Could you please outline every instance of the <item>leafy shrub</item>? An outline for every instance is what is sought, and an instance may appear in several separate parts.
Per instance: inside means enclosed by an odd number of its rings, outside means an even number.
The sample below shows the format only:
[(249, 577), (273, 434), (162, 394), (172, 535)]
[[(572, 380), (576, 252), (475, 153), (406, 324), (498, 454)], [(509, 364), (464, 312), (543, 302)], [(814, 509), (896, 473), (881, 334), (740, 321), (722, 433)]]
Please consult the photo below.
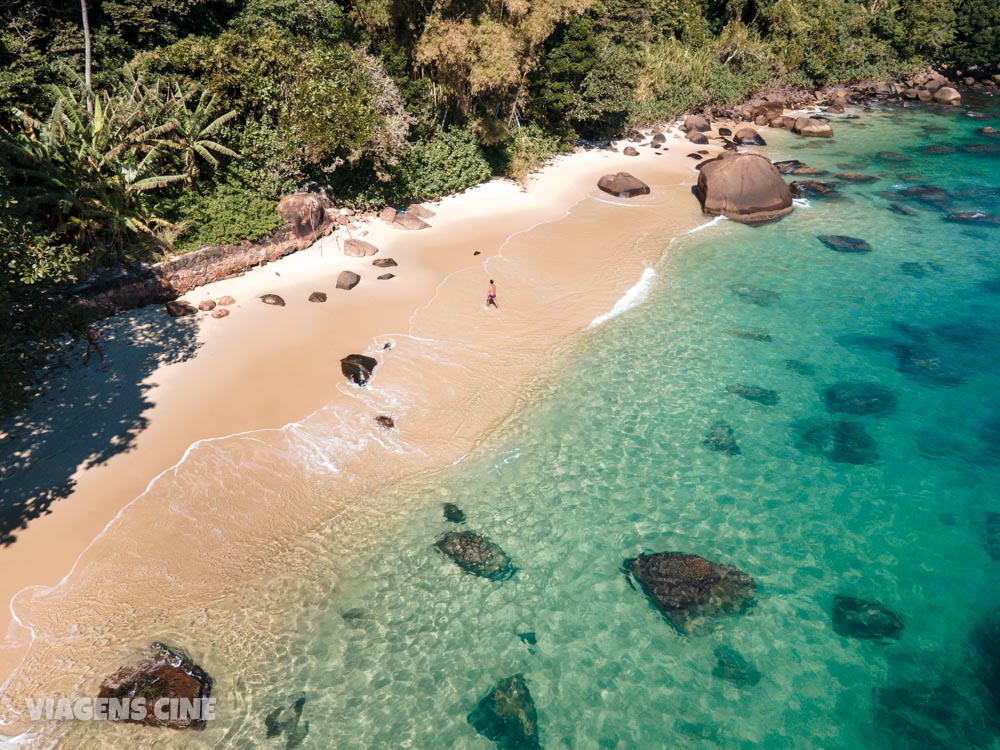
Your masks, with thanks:
[(467, 128), (445, 131), (438, 129), (430, 136), (414, 144), (404, 156), (393, 175), (400, 182), (395, 189), (396, 197), (418, 200), (428, 200), (459, 192), (488, 180), (491, 176), (491, 169), (472, 132)]
[(230, 183), (221, 183), (206, 193), (187, 193), (178, 208), (179, 223), (187, 227), (175, 243), (175, 250), (189, 252), (205, 246), (226, 244), (256, 239), (274, 230), (283, 223), (276, 210), (276, 202), (249, 189)]
[(546, 135), (539, 126), (533, 125), (517, 128), (503, 144), (502, 154), (503, 158), (502, 172), (516, 181), (525, 181), (529, 174), (541, 168), (551, 157), (565, 148), (557, 136)]

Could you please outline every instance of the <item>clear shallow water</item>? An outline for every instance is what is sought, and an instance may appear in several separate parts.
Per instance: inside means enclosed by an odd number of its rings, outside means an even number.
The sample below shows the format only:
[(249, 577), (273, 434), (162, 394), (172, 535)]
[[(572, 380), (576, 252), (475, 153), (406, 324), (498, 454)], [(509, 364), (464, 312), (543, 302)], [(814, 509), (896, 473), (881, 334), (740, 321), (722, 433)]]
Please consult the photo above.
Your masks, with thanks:
[[(263, 737), (263, 714), (303, 692), (311, 731), (301, 747), (376, 748), (491, 748), (466, 722), (466, 715), (499, 678), (523, 672), (537, 705), (544, 747), (586, 748), (921, 748), (1000, 747), (986, 720), (981, 686), (973, 676), (966, 638), (972, 626), (1000, 603), (1000, 562), (992, 560), (985, 546), (985, 514), (1000, 511), (1000, 432), (983, 426), (1000, 412), (1000, 251), (1000, 229), (945, 222), (942, 207), (888, 195), (910, 185), (934, 183), (955, 196), (944, 209), (1000, 213), (997, 153), (925, 154), (917, 146), (991, 142), (972, 130), (997, 121), (998, 107), (977, 102), (993, 119), (971, 121), (962, 110), (880, 111), (837, 125), (832, 143), (777, 136), (768, 153), (838, 172), (851, 169), (880, 177), (871, 184), (842, 186), (838, 200), (813, 199), (780, 223), (753, 230), (727, 221), (668, 245), (646, 303), (573, 342), (557, 383), (541, 387), (511, 424), (466, 462), (373, 499), (373, 508), (402, 507), (377, 548), (338, 569), (338, 585), (293, 617), (275, 651), (276, 671), (247, 681), (245, 717), (224, 743), (235, 748), (282, 746)], [(642, 551), (686, 551), (737, 566), (755, 577), (760, 595), (750, 614), (724, 620), (706, 637), (676, 634), (618, 572), (623, 559)], [(794, 425), (804, 419), (842, 419), (825, 411), (821, 389), (844, 379), (888, 386), (899, 401), (893, 415), (854, 417), (876, 442), (878, 459), (871, 465), (842, 464), (802, 446)], [(431, 546), (450, 527), (440, 513), (443, 501), (459, 504), (470, 528), (486, 533), (511, 555), (519, 571), (509, 582), (492, 582), (464, 574)], [(876, 600), (902, 615), (906, 627), (888, 646), (838, 636), (831, 627), (830, 608), (835, 593)], [(711, 675), (720, 644), (738, 649), (764, 676), (758, 685), (744, 689)], [(731, 425), (743, 453), (734, 457), (706, 449), (701, 441), (720, 419)], [(865, 255), (834, 253), (815, 240), (820, 233), (866, 238), (875, 250)], [(769, 407), (726, 393), (732, 383), (776, 389), (781, 401)], [(765, 307), (733, 292), (734, 285), (751, 285), (778, 293)], [(890, 202), (913, 209), (912, 217), (889, 211)], [(748, 330), (772, 337), (766, 342), (734, 334)], [(526, 630), (536, 634), (534, 647), (517, 637)]]
[[(998, 142), (972, 132), (1000, 120), (995, 104), (987, 120), (971, 120), (960, 110), (879, 111), (836, 125), (834, 141), (805, 141), (777, 133), (767, 153), (774, 159), (797, 158), (832, 172), (859, 171), (879, 177), (875, 183), (843, 186), (838, 200), (814, 199), (777, 224), (752, 229), (724, 221), (678, 240), (645, 237), (664, 249), (657, 271), (636, 279), (633, 299), (645, 301), (568, 343), (514, 418), (474, 454), (450, 469), (424, 475), (357, 504), (370, 510), (362, 542), (347, 543), (342, 524), (303, 540), (264, 589), (250, 583), (236, 595), (247, 624), (229, 641), (207, 610), (157, 637), (197, 648), (207, 669), (243, 651), (240, 671), (217, 675), (225, 728), (198, 735), (157, 734), (132, 727), (72, 727), (128, 747), (136, 736), (159, 747), (285, 748), (287, 738), (266, 739), (264, 717), (303, 694), (309, 730), (301, 748), (490, 748), (465, 718), (497, 679), (524, 673), (536, 703), (545, 748), (998, 748), (984, 720), (981, 687), (972, 674), (966, 639), (969, 629), (1000, 603), (1000, 566), (985, 549), (985, 514), (1000, 511), (1000, 429), (983, 429), (1000, 411), (1000, 229), (945, 222), (945, 211), (1000, 212), (997, 153), (922, 153), (918, 146)], [(640, 551), (690, 552), (739, 567), (758, 581), (757, 606), (702, 637), (679, 636), (619, 572), (622, 561)], [(801, 421), (841, 419), (825, 411), (822, 388), (845, 379), (871, 381), (891, 389), (899, 404), (891, 416), (854, 418), (876, 442), (878, 458), (872, 465), (845, 465), (801, 444)], [(509, 581), (491, 582), (465, 574), (431, 547), (446, 529), (441, 503), (457, 503), (468, 515), (465, 527), (486, 533), (510, 554), (519, 572)], [(829, 610), (835, 593), (880, 601), (905, 619), (901, 639), (884, 646), (836, 635)], [(712, 675), (717, 646), (734, 647), (763, 674), (759, 685), (742, 689)], [(707, 450), (702, 440), (718, 420), (731, 424), (742, 452), (735, 457)], [(869, 240), (874, 252), (864, 255), (834, 253), (815, 239), (819, 234), (845, 234)], [(931, 182), (947, 191), (947, 206), (902, 198), (897, 191)], [(733, 384), (762, 386), (780, 394), (774, 406), (752, 403), (725, 391)], [(873, 690), (902, 689), (881, 710)], [(888, 210), (894, 202), (915, 213), (911, 217)], [(532, 647), (517, 636), (527, 631), (537, 636)]]

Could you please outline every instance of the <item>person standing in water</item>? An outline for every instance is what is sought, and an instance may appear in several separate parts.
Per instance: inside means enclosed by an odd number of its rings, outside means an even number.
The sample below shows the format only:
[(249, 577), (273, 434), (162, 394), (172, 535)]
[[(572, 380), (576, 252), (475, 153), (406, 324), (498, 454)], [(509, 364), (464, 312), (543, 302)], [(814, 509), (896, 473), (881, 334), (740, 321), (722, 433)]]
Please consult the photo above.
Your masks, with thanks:
[(488, 307), (492, 305), (494, 307), (499, 310), (498, 304), (496, 298), (496, 287), (493, 279), (491, 279), (487, 291), (487, 298), (486, 302)]

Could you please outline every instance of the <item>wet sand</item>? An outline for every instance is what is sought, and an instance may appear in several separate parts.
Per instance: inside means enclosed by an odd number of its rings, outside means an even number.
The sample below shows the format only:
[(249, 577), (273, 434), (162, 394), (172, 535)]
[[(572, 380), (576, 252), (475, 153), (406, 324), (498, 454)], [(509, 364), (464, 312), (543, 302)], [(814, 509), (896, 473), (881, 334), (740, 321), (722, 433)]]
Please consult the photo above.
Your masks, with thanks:
[[(388, 270), (341, 255), (334, 238), (246, 275), (196, 290), (184, 298), (194, 303), (231, 294), (238, 301), (228, 318), (169, 319), (160, 308), (134, 311), (104, 322), (108, 361), (68, 369), (66, 392), (35, 404), (21, 430), (30, 441), (32, 425), (45, 423), (45, 409), (101, 390), (104, 382), (119, 379), (134, 397), (121, 406), (135, 434), (112, 452), (98, 444), (72, 471), (72, 490), (0, 550), (0, 595), (12, 602), (0, 663), (6, 679), (2, 715), (13, 731), (23, 731), (23, 696), (85, 694), (134, 648), (210, 615), (212, 631), (229, 633), (240, 615), (220, 603), (257, 584), (254, 576), (310, 532), (386, 485), (457, 461), (514, 411), (523, 392), (546, 364), (555, 347), (613, 307), (663, 251), (642, 241), (652, 233), (676, 236), (705, 221), (689, 191), (696, 178), (691, 143), (668, 136), (666, 155), (642, 147), (638, 158), (599, 150), (561, 157), (522, 188), (498, 181), (430, 206), (436, 213), (428, 230), (405, 232), (374, 222), (364, 238), (400, 264)], [(32, 488), (60, 466), (62, 442), (86, 444), (91, 421), (87, 403), (78, 403), (47, 441), (45, 455), (28, 465)], [(652, 195), (627, 202), (595, 190), (600, 174), (628, 170), (654, 187)], [(381, 360), (373, 382), (364, 390), (345, 384), (338, 359), (352, 352), (369, 353)], [(185, 354), (175, 363), (154, 344), (134, 356), (132, 340), (144, 336), (155, 343), (163, 331), (174, 333), (166, 342)], [(357, 271), (363, 281), (350, 292), (335, 289), (336, 276), (343, 268)], [(488, 278), (498, 281), (500, 311), (484, 308)], [(372, 421), (377, 413), (396, 417), (397, 431), (384, 431)], [(269, 292), (283, 296), (286, 307), (265, 306), (256, 297)], [(311, 291), (327, 292), (327, 303), (307, 303)], [(115, 412), (114, 387), (103, 409)], [(397, 278), (376, 281), (386, 270)]]

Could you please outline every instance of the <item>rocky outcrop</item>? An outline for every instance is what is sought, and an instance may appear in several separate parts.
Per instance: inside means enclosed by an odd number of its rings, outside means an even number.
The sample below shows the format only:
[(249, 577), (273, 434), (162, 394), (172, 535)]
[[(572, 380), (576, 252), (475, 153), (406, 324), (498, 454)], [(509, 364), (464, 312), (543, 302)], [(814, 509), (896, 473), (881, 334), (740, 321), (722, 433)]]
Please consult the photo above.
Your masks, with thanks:
[(357, 286), (361, 279), (361, 277), (355, 272), (344, 270), (339, 275), (336, 284), (336, 288), (343, 290), (350, 290)]
[(628, 198), (651, 193), (649, 186), (637, 178), (626, 172), (619, 172), (615, 174), (604, 175), (599, 179), (598, 184), (599, 189), (614, 196)]
[[(206, 725), (205, 715), (213, 684), (212, 678), (182, 651), (154, 641), (140, 662), (124, 667), (101, 683), (98, 698), (124, 700), (129, 710), (120, 718), (111, 718), (111, 720), (177, 729), (204, 729)], [(170, 703), (157, 703), (171, 700), (178, 702), (171, 718)]]
[(798, 117), (792, 128), (793, 133), (806, 137), (819, 137), (828, 138), (833, 137), (833, 129), (827, 122), (813, 118), (803, 117)]
[(300, 192), (284, 197), (277, 206), (278, 213), (290, 227), (297, 238), (317, 239), (328, 225), (327, 208), (329, 201), (314, 193)]
[(896, 396), (886, 387), (873, 383), (858, 381), (843, 381), (828, 387), (822, 392), (827, 411), (834, 413), (844, 413), (854, 415), (872, 415), (878, 417), (886, 416), (895, 412), (897, 404)]
[(370, 243), (358, 239), (350, 238), (344, 241), (343, 250), (344, 255), (350, 257), (366, 257), (374, 255), (378, 253), (378, 248)]
[(722, 215), (739, 222), (754, 225), (776, 220), (791, 212), (793, 206), (791, 193), (778, 171), (767, 158), (758, 154), (726, 153), (716, 158), (705, 162), (700, 168), (696, 192), (704, 213), (714, 216)]
[(343, 375), (356, 384), (363, 387), (368, 383), (377, 365), (377, 360), (369, 356), (358, 354), (351, 354), (341, 360), (341, 367)]
[(510, 558), (501, 547), (484, 535), (473, 531), (453, 532), (445, 533), (433, 546), (451, 559), (466, 572), (495, 581), (506, 580), (513, 576), (516, 570), (512, 565)]
[(625, 559), (624, 569), (640, 586), (652, 603), (677, 630), (685, 635), (702, 634), (706, 629), (706, 619), (744, 612), (754, 604), (755, 583), (752, 577), (732, 566), (710, 561), (696, 555), (677, 552), (662, 552)]
[(481, 735), (494, 742), (500, 750), (541, 750), (536, 708), (523, 675), (516, 674), (498, 682), (467, 717), (468, 723)]
[(832, 610), (832, 621), (835, 632), (842, 636), (884, 642), (889, 639), (897, 639), (904, 626), (899, 615), (887, 609), (877, 602), (870, 602), (851, 597), (835, 595)]

